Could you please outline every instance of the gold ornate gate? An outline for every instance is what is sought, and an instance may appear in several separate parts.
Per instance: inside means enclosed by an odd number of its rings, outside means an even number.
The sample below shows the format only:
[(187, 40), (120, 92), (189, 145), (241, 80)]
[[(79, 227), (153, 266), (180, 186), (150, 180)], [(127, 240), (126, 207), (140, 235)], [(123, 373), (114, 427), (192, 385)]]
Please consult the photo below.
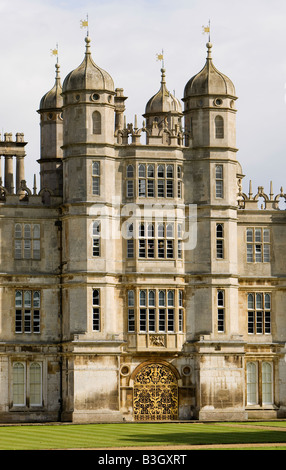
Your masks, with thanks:
[(158, 363), (153, 363), (145, 366), (139, 371), (134, 380), (134, 386), (133, 405), (134, 419), (138, 421), (148, 421), (175, 420), (178, 416), (178, 386), (176, 377), (172, 371), (165, 365)]

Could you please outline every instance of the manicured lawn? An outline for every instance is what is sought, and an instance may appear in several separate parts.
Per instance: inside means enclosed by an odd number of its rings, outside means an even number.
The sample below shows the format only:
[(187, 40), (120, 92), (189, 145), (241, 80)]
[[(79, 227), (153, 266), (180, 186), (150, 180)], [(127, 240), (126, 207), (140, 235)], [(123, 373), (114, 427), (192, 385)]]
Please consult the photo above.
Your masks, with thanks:
[(275, 424), (271, 422), (267, 423), (256, 423), (260, 425), (264, 424), (264, 429), (249, 427), (249, 423), (228, 424), (180, 423), (126, 423), (122, 424), (58, 425), (33, 425), (11, 426), (0, 426), (0, 450), (25, 450), (96, 448), (129, 447), (136, 446), (140, 448), (147, 446), (169, 446), (170, 450), (175, 446), (226, 444), (250, 444), (267, 443), (285, 443), (284, 449), (286, 449), (286, 431), (280, 430), (278, 425), (276, 430), (268, 429)]

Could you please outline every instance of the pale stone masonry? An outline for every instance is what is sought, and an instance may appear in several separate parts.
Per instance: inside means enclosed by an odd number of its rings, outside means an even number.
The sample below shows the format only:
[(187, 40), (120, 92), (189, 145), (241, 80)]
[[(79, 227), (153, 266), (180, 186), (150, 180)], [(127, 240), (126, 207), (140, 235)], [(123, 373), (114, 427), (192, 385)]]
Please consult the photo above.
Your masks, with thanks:
[(237, 159), (236, 128), (236, 92), (231, 80), (215, 68), (211, 55), (212, 45), (207, 42), (207, 58), (203, 69), (187, 81), (182, 102), (167, 90), (166, 71), (162, 67), (160, 89), (146, 104), (143, 125), (136, 116), (133, 124), (126, 123), (124, 115), (127, 98), (122, 88), (115, 88), (112, 77), (94, 63), (90, 50), (90, 39), (87, 34), (85, 55), (81, 64), (61, 82), (58, 63), (54, 87), (40, 100), (41, 154), (39, 160), (41, 187), (27, 188), (24, 174), (25, 142), (23, 134), (17, 133), (15, 141), (8, 132), (0, 141), (3, 171), (0, 186), (1, 271), (0, 276), (0, 422), (60, 421), (87, 422), (147, 420), (242, 420), (250, 418), (286, 418), (285, 312), (286, 302), (285, 230), (286, 212), (279, 207), (285, 193), (266, 195), (262, 187), (245, 194), (242, 189), (243, 171)]

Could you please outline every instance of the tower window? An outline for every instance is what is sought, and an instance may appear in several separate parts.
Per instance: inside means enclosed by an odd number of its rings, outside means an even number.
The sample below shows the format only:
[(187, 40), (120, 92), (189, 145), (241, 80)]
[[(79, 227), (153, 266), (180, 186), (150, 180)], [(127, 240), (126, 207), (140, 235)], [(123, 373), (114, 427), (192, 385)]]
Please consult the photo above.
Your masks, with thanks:
[(218, 139), (223, 139), (224, 137), (224, 121), (222, 117), (220, 116), (216, 116), (215, 121), (215, 137)]
[(223, 198), (223, 192), (224, 194), (223, 187), (223, 165), (216, 165), (215, 169), (216, 187), (216, 197), (219, 198)]
[(219, 259), (224, 259), (224, 225), (222, 224), (217, 224), (216, 227), (216, 258)]
[(133, 290), (129, 290), (128, 293), (128, 332), (134, 332), (135, 330), (135, 297), (134, 292)]
[(95, 195), (100, 195), (100, 163), (95, 161), (92, 164), (92, 194)]
[(127, 258), (133, 258), (134, 256), (134, 238), (133, 240), (134, 235), (134, 231), (133, 224), (128, 224), (127, 227)]
[(95, 221), (94, 220), (92, 230), (93, 228), (93, 244), (92, 248), (93, 250), (93, 257), (99, 257), (100, 255), (100, 223), (99, 221)]
[(134, 179), (133, 181), (134, 175), (134, 168), (131, 164), (127, 166), (126, 173), (127, 180), (126, 181), (126, 196), (129, 197), (133, 197), (134, 195)]
[(218, 332), (222, 332), (223, 334), (225, 327), (225, 306), (224, 291), (222, 290), (218, 290), (217, 293), (217, 311), (218, 317), (217, 315), (218, 327)]
[(94, 134), (101, 134), (101, 114), (97, 111), (95, 111), (92, 115), (93, 133)]
[(93, 331), (100, 331), (100, 293), (99, 289), (94, 289), (93, 292)]

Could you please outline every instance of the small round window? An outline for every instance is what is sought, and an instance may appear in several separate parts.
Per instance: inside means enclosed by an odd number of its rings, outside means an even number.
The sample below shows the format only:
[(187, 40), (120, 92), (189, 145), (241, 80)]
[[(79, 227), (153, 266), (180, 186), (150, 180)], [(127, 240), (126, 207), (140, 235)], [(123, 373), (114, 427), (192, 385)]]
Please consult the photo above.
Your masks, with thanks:
[(92, 100), (97, 101), (98, 101), (100, 97), (99, 94), (95, 93), (93, 94), (92, 95)]
[(220, 98), (216, 98), (215, 101), (215, 105), (217, 106), (221, 106), (223, 104), (223, 100)]

